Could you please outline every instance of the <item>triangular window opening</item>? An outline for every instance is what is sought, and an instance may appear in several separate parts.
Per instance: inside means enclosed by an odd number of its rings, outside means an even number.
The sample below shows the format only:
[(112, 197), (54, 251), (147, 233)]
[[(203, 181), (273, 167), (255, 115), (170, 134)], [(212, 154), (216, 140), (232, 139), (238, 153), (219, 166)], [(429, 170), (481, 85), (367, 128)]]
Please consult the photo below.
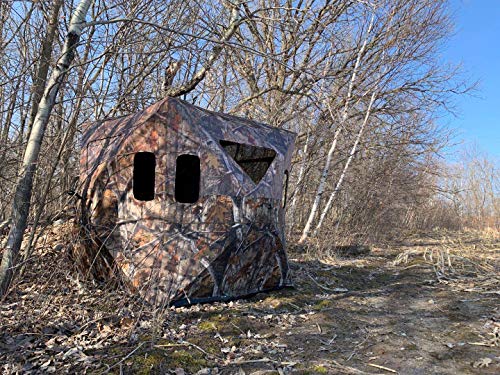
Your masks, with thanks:
[(255, 184), (259, 183), (266, 173), (269, 167), (273, 161), (276, 155), (275, 151), (271, 149), (233, 142), (232, 141), (220, 140), (220, 144), (224, 149), (252, 180)]

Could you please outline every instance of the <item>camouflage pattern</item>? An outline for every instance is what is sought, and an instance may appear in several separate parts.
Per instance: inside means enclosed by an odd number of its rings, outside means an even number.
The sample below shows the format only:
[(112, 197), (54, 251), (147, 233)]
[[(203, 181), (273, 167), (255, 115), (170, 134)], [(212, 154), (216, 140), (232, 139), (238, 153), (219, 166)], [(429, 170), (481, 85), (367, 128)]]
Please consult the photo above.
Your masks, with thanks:
[[(285, 172), (290, 166), (295, 134), (241, 118), (212, 112), (194, 106), (178, 99), (166, 98), (141, 112), (128, 116), (88, 124), (83, 131), (80, 170), (82, 189), (82, 221), (111, 255), (129, 285), (149, 301), (157, 304), (170, 303), (179, 304), (208, 300), (228, 299), (290, 285), (289, 267), (285, 250), (283, 201), (282, 197)], [(228, 154), (220, 144), (221, 140), (267, 148), (276, 151), (275, 158), (261, 181), (257, 185)], [(197, 155), (200, 159), (200, 198), (195, 204), (177, 203), (174, 199), (176, 158), (182, 154)], [(132, 184), (135, 152), (153, 152), (156, 158), (155, 181), (155, 198), (151, 201), (139, 201), (134, 198)]]

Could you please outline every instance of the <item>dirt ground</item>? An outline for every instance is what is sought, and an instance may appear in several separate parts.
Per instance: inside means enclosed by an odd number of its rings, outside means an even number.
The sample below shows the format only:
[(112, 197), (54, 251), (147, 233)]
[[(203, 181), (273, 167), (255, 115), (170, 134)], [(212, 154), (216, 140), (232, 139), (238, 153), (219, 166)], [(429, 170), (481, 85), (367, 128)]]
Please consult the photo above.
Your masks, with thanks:
[[(163, 311), (153, 311), (136, 298), (95, 284), (81, 282), (72, 271), (62, 247), (43, 238), (25, 274), (0, 306), (0, 367), (5, 374), (15, 373), (226, 374), (500, 374), (500, 242), (498, 237), (472, 234), (448, 235), (434, 233), (382, 248), (373, 247), (368, 254), (348, 254), (318, 261), (304, 249), (292, 249), (290, 255), (296, 287), (238, 301)], [(65, 231), (53, 227), (45, 238), (60, 235)]]

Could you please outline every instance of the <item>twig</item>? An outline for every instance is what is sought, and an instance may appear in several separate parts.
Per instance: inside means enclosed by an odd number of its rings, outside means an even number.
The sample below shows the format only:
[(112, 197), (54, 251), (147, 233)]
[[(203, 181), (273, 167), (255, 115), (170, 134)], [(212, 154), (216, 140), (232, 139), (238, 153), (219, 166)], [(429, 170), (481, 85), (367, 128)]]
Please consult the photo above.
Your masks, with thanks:
[(183, 340), (182, 343), (184, 343), (188, 345), (193, 347), (198, 350), (204, 354), (208, 356), (212, 356), (212, 355), (208, 353), (203, 349), (199, 346), (190, 342)]
[(355, 346), (352, 352), (346, 360), (346, 361), (350, 361), (354, 355), (356, 355), (358, 352), (358, 348), (359, 348), (369, 339), (370, 335), (370, 331), (369, 331), (365, 329), (366, 333), (367, 333), (365, 337), (361, 342), (356, 345)]
[(232, 321), (231, 324), (243, 334), (246, 335), (246, 332), (245, 332), (239, 327), (234, 323)]
[(174, 343), (162, 344), (154, 345), (154, 347), (159, 348), (171, 347), (186, 346), (191, 346), (203, 353), (205, 355), (209, 357), (213, 357), (218, 358), (217, 356), (209, 353), (199, 346), (190, 342), (183, 340), (182, 342), (178, 343)]
[(468, 342), (469, 345), (482, 346), (491, 347), (495, 346), (493, 345), (488, 343), (480, 342)]
[(174, 347), (185, 346), (189, 346), (188, 344), (184, 343), (169, 343), (167, 344), (158, 344), (153, 346), (156, 348)]
[(317, 286), (326, 291), (334, 292), (334, 290), (330, 288), (324, 286), (320, 284), (306, 271), (305, 273)]
[(264, 358), (252, 360), (236, 360), (233, 362), (231, 363), (236, 364), (241, 364), (260, 363), (269, 363), (281, 364), (281, 362), (270, 359), (266, 357)]
[(109, 373), (110, 371), (110, 370), (119, 365), (122, 363), (134, 353), (146, 343), (143, 342), (140, 344), (133, 350), (118, 362), (113, 365), (107, 369), (104, 373)]
[(380, 365), (368, 363), (368, 367), (369, 366), (381, 369), (392, 373), (396, 373), (397, 375), (397, 371)]
[(320, 342), (326, 345), (330, 345), (334, 342), (337, 337), (337, 333), (336, 335), (335, 333), (331, 339), (327, 341), (323, 340), (320, 340)]
[(296, 365), (297, 363), (298, 362), (286, 361), (284, 362), (270, 359), (266, 357), (263, 357), (265, 358), (250, 360), (240, 360), (236, 359), (236, 360), (230, 363), (235, 364), (242, 365), (242, 364), (263, 363), (271, 363), (275, 364), (279, 366), (288, 366), (292, 367)]

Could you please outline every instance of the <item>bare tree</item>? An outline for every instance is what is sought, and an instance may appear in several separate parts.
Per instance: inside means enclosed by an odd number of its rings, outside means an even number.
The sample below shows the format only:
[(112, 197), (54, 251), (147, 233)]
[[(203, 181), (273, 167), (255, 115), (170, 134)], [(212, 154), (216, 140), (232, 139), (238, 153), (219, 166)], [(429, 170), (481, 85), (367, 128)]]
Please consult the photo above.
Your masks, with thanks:
[(315, 198), (308, 218), (303, 230), (299, 243), (303, 243), (308, 237), (312, 223), (317, 214), (322, 197), (325, 189), (325, 185), (329, 174), (333, 155), (336, 149), (339, 136), (343, 129), (348, 116), (351, 103), (350, 103), (353, 93), (353, 89), (357, 76), (359, 67), (367, 45), (370, 38), (375, 18), (375, 14), (372, 14), (367, 28), (366, 35), (358, 51), (356, 61), (351, 76), (343, 110), (342, 116), (333, 137), (330, 148), (329, 148), (325, 163), (319, 182)]
[(70, 22), (69, 27), (61, 57), (52, 73), (39, 104), (24, 156), (22, 168), (16, 188), (12, 211), (12, 226), (9, 232), (0, 267), (0, 294), (5, 294), (13, 277), (13, 268), (16, 263), (27, 222), (30, 206), (34, 176), (44, 135), (59, 89), (75, 55), (75, 49), (78, 44), (87, 13), (90, 6), (91, 0), (81, 0), (75, 9)]
[[(436, 108), (447, 108), (449, 94), (457, 88), (454, 72), (444, 68), (436, 57), (437, 48), (450, 29), (445, 0), (378, 0), (374, 1), (338, 0), (211, 2), (189, 0), (113, 1), (95, 0), (87, 6), (91, 21), (84, 23), (85, 46), (75, 54), (67, 85), (61, 84), (68, 68), (51, 72), (59, 76), (55, 81), (47, 78), (54, 63), (51, 55), (62, 56), (59, 65), (70, 56), (64, 41), (68, 25), (56, 21), (71, 11), (71, 4), (59, 0), (53, 1), (21, 2), (13, 11), (11, 2), (0, 3), (0, 222), (14, 218), (7, 249), (4, 253), (4, 274), (11, 269), (19, 251), (15, 250), (26, 224), (48, 221), (65, 203), (64, 193), (78, 177), (79, 129), (83, 122), (131, 113), (142, 109), (166, 95), (177, 96), (210, 109), (244, 116), (298, 133), (294, 166), (290, 172), (290, 204), (287, 209), (289, 233), (306, 240), (354, 238), (371, 238), (398, 225), (413, 225), (420, 219), (416, 213), (425, 202), (435, 201), (433, 193), (439, 179), (434, 175), (436, 155), (447, 136), (432, 122)], [(51, 107), (52, 117), (40, 108)]]

